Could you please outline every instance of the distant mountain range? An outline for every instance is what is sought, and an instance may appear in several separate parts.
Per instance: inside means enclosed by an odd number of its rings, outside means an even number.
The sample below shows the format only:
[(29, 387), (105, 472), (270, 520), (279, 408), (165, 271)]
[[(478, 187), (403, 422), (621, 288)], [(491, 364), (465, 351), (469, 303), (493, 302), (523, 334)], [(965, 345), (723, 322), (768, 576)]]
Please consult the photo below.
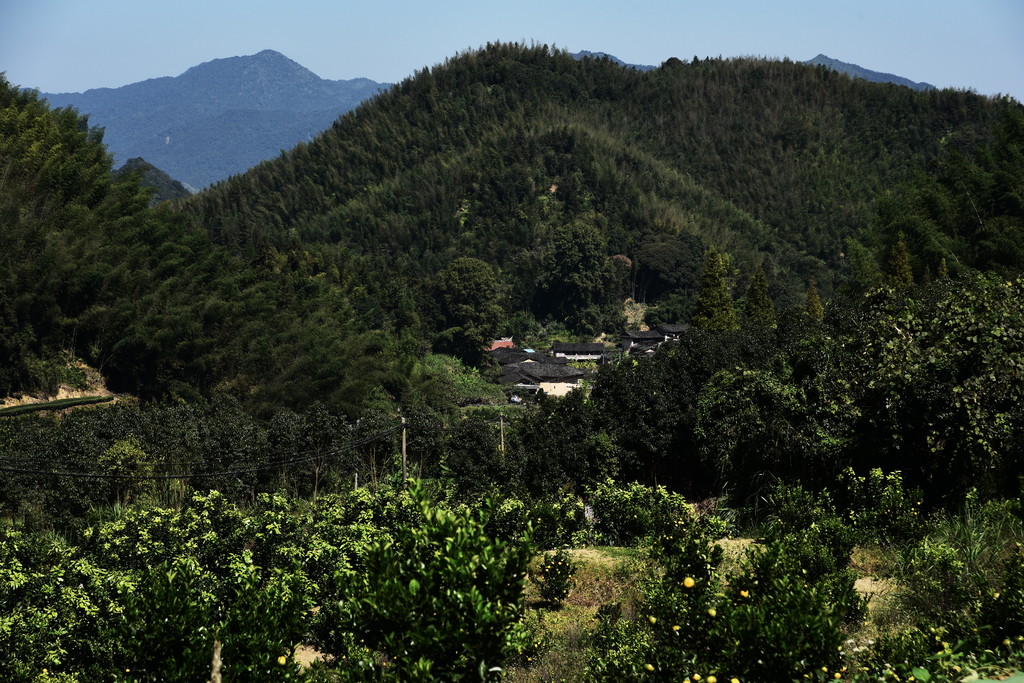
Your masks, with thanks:
[(606, 58), (614, 63), (640, 71), (649, 71), (657, 68), (656, 66), (650, 65), (629, 64), (615, 56), (604, 52), (593, 52), (584, 50), (571, 54), (576, 59), (590, 58), (597, 59)]
[(903, 85), (921, 91), (937, 89), (934, 85), (923, 82), (914, 82), (909, 79), (891, 74), (869, 70), (858, 65), (844, 62), (831, 58), (823, 54), (820, 54), (804, 63), (812, 65), (821, 65), (856, 78), (860, 78), (873, 82), (882, 82)]
[(116, 88), (91, 89), (83, 93), (41, 93), (53, 107), (72, 106), (90, 117), (90, 124), (105, 127), (104, 139), (118, 164), (139, 156), (195, 190), (226, 178), (313, 137), (331, 125), (339, 116), (391, 85), (366, 79), (326, 80), (277, 52), (267, 49), (255, 55), (218, 59), (192, 67), (179, 76), (156, 78)]
[[(871, 82), (883, 82), (903, 85), (920, 91), (936, 89), (933, 85), (923, 82), (915, 82), (909, 79), (891, 74), (869, 70), (858, 65), (831, 58), (823, 54), (819, 54), (814, 58), (803, 63), (811, 65), (823, 65), (835, 71), (846, 74), (852, 77), (861, 78)], [(650, 65), (629, 64), (613, 55), (602, 52), (593, 52), (584, 50), (572, 54), (576, 59), (591, 58), (597, 59), (606, 58), (615, 63), (640, 71), (649, 71), (659, 67)]]

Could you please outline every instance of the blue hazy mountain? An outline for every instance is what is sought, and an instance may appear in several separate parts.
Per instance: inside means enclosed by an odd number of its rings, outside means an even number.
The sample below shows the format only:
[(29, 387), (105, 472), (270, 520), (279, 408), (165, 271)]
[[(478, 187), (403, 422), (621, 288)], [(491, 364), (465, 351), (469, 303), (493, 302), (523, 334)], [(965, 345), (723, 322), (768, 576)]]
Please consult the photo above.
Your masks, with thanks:
[(629, 64), (613, 55), (603, 52), (593, 52), (584, 50), (571, 54), (576, 59), (590, 58), (597, 59), (606, 58), (613, 62), (622, 66), (634, 69), (638, 71), (649, 71), (658, 67), (650, 65)]
[(193, 67), (178, 76), (155, 78), (117, 88), (99, 88), (80, 93), (42, 93), (53, 106), (72, 106), (90, 116), (90, 124), (105, 128), (104, 138), (117, 163), (139, 156), (192, 188), (200, 188), (246, 169), (316, 135), (359, 103), (391, 85), (366, 79), (326, 80), (276, 51), (266, 50), (254, 55), (217, 59)]
[[(914, 82), (909, 79), (891, 74), (869, 70), (858, 65), (844, 62), (819, 54), (814, 59), (802, 62), (809, 65), (822, 65), (836, 71), (872, 82), (884, 82), (907, 86), (916, 90), (925, 90), (936, 89), (933, 85), (922, 82)], [(613, 55), (603, 52), (593, 52), (584, 50), (572, 54), (576, 59), (591, 58), (597, 59), (606, 58), (619, 65), (641, 71), (648, 71), (659, 67), (652, 65), (629, 64)]]
[(858, 65), (844, 62), (819, 54), (814, 58), (803, 63), (811, 65), (820, 65), (856, 78), (860, 78), (873, 82), (884, 82), (907, 86), (913, 89), (922, 91), (936, 89), (933, 85), (923, 82), (915, 82), (909, 79), (891, 74), (869, 70)]

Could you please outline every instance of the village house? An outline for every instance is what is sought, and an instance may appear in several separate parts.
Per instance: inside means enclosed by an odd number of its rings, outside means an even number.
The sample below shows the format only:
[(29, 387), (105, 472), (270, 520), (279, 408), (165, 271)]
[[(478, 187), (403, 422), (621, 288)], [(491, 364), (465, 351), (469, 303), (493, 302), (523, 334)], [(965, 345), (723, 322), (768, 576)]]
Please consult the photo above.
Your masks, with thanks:
[(584, 371), (564, 363), (544, 363), (530, 360), (502, 367), (500, 382), (505, 385), (522, 392), (535, 393), (542, 391), (547, 395), (558, 396), (563, 396), (579, 386), (579, 382), (585, 375)]
[(635, 354), (653, 353), (666, 339), (663, 333), (653, 330), (649, 330), (643, 331), (637, 330), (635, 331), (627, 331), (622, 334), (620, 344), (621, 349), (624, 354)]

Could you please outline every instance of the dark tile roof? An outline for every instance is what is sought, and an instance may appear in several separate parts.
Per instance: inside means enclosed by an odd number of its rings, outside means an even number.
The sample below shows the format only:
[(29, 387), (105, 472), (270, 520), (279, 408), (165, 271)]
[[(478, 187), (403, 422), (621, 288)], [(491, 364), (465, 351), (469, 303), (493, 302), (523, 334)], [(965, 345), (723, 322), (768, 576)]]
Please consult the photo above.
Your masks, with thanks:
[(501, 365), (505, 365), (519, 362), (535, 354), (531, 354), (521, 350), (505, 348), (498, 348), (489, 351), (490, 355)]
[(540, 353), (509, 349), (497, 349), (488, 353), (502, 366), (525, 362), (557, 363), (562, 364), (569, 362), (564, 358), (557, 358)]
[(550, 363), (538, 363), (528, 362), (503, 367), (500, 378), (501, 383), (510, 383), (519, 382), (522, 378), (533, 382), (564, 380), (568, 381), (580, 378), (585, 375), (584, 371), (566, 364)]
[(638, 341), (652, 340), (663, 341), (666, 334), (654, 330), (642, 331), (636, 330), (634, 331), (627, 331), (622, 334), (622, 338)]

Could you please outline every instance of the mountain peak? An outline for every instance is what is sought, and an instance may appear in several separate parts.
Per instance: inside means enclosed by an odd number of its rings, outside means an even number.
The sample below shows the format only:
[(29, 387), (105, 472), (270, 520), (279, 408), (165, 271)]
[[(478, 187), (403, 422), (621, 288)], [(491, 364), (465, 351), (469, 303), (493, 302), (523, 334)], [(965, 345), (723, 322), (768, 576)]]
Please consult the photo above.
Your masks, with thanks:
[(846, 74), (853, 78), (861, 78), (868, 81), (892, 83), (909, 87), (916, 90), (932, 90), (936, 87), (926, 82), (915, 82), (906, 78), (888, 73), (873, 71), (855, 64), (843, 62), (820, 53), (815, 57), (804, 64), (824, 66), (838, 72)]
[(105, 141), (117, 160), (142, 156), (189, 185), (199, 188), (247, 168), (319, 133), (345, 112), (388, 85), (364, 79), (345, 81), (324, 79), (276, 50), (266, 49), (255, 54), (216, 59), (193, 66), (178, 76), (152, 79), (113, 89), (90, 90), (85, 93), (43, 94), (53, 106), (73, 106), (91, 115), (90, 123), (106, 128)]
[(268, 49), (253, 55), (239, 56), (216, 59), (191, 67), (179, 77), (184, 80), (229, 81), (236, 84), (239, 79), (249, 79), (255, 75), (274, 80), (308, 83), (318, 83), (323, 80), (311, 71), (280, 53)]

